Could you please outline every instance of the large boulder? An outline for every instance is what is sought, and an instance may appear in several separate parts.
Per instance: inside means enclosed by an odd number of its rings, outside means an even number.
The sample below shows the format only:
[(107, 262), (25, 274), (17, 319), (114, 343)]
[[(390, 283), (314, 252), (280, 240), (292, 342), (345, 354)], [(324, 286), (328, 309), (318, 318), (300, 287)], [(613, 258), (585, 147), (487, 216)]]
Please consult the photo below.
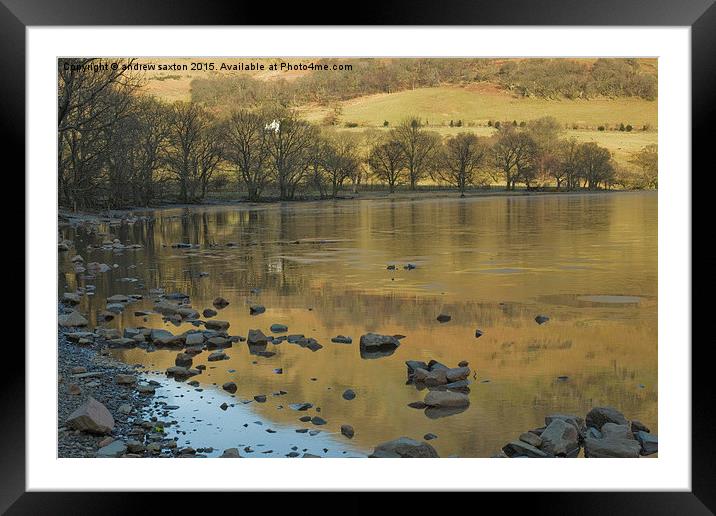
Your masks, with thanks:
[(115, 423), (111, 413), (103, 404), (91, 397), (87, 397), (89, 398), (73, 412), (67, 419), (65, 423), (68, 427), (88, 433), (101, 434), (109, 434), (114, 427)]
[(425, 405), (429, 407), (463, 407), (469, 405), (470, 401), (468, 396), (462, 393), (450, 391), (429, 391), (424, 400)]
[(73, 311), (68, 314), (59, 315), (58, 320), (60, 326), (65, 327), (83, 327), (88, 325), (88, 320), (84, 317), (77, 311)]
[(377, 445), (373, 452), (369, 457), (372, 458), (439, 458), (437, 451), (432, 446), (425, 442), (417, 441), (407, 437), (402, 437)]
[(539, 436), (542, 441), (541, 450), (548, 454), (558, 457), (569, 457), (576, 456), (579, 451), (579, 435), (576, 427), (572, 424), (561, 419), (554, 419)]
[(266, 336), (261, 330), (257, 329), (250, 329), (248, 333), (247, 340), (248, 345), (256, 345), (267, 344), (268, 340)]
[(209, 320), (205, 322), (205, 327), (206, 329), (222, 331), (227, 330), (231, 324), (227, 321), (215, 320)]
[(584, 437), (586, 430), (584, 419), (578, 416), (569, 414), (552, 414), (545, 417), (545, 427), (549, 426), (552, 422), (556, 419), (562, 420), (573, 425), (577, 430), (580, 436)]
[(641, 450), (641, 446), (637, 440), (633, 439), (604, 438), (600, 439), (589, 437), (584, 440), (584, 455), (588, 458), (638, 458)]
[(629, 425), (629, 422), (623, 414), (613, 407), (595, 407), (586, 415), (586, 425), (589, 427), (593, 427), (600, 430), (604, 424), (610, 422), (619, 425)]

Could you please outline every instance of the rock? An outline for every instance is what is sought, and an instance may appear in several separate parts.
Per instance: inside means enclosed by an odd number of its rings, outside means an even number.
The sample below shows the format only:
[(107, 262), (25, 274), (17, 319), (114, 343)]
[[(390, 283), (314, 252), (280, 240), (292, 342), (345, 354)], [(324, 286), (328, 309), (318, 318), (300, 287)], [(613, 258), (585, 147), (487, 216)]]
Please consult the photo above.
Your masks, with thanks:
[(368, 333), (360, 337), (360, 349), (362, 358), (377, 358), (373, 356), (363, 356), (376, 353), (384, 357), (383, 353), (392, 354), (399, 346), (401, 342), (393, 336), (383, 335), (372, 333)]
[(442, 385), (448, 383), (446, 373), (447, 369), (442, 369), (428, 370), (420, 368), (414, 370), (412, 378), (415, 383), (423, 384), (427, 386), (431, 386)]
[(126, 453), (128, 448), (124, 442), (118, 440), (114, 440), (114, 441), (107, 445), (99, 449), (96, 455), (99, 458), (113, 458), (120, 457)]
[(463, 360), (458, 363), (458, 367), (462, 368), (463, 367), (467, 367), (469, 366), (469, 362)]
[(256, 395), (255, 397), (254, 395), (254, 400), (259, 403), (265, 403), (267, 398), (266, 395)]
[(222, 389), (233, 394), (237, 391), (237, 385), (233, 382), (227, 382), (222, 385)]
[(191, 308), (178, 308), (175, 312), (183, 318), (181, 319), (186, 319), (190, 320), (199, 318), (199, 312)]
[(73, 311), (68, 314), (63, 314), (58, 316), (58, 322), (60, 326), (65, 327), (80, 327), (87, 326), (88, 322), (86, 318), (76, 311)]
[(447, 370), (445, 374), (448, 382), (455, 382), (466, 379), (470, 373), (470, 369), (467, 367), (457, 367), (459, 368), (454, 368)]
[(438, 436), (432, 433), (428, 433), (423, 436), (423, 437), (425, 441), (432, 440), (438, 438)]
[(535, 321), (540, 325), (544, 324), (545, 323), (551, 319), (548, 316), (544, 315), (539, 315), (535, 317)]
[(273, 333), (284, 333), (288, 331), (288, 326), (281, 324), (272, 324), (270, 327), (270, 331)]
[(584, 419), (578, 416), (567, 414), (552, 414), (545, 417), (545, 427), (552, 423), (555, 419), (559, 419), (571, 424), (576, 428), (580, 436), (584, 437), (586, 430)]
[(125, 404), (120, 405), (118, 409), (118, 412), (125, 415), (129, 415), (132, 411), (132, 406), (129, 404), (125, 403)]
[(478, 329), (475, 332), (475, 338), (479, 338), (484, 335), (484, 332), (482, 330)]
[(342, 397), (346, 400), (351, 400), (355, 399), (356, 395), (356, 394), (353, 390), (349, 389), (348, 389), (343, 392)]
[(152, 341), (159, 341), (160, 339), (164, 339), (176, 337), (172, 333), (166, 330), (162, 329), (150, 329), (149, 339)]
[(266, 336), (261, 330), (257, 329), (250, 329), (248, 333), (247, 340), (248, 345), (258, 345), (267, 344), (268, 340)]
[(407, 371), (408, 379), (411, 379), (415, 373), (416, 369), (422, 369), (428, 372), (429, 368), (426, 362), (413, 360), (409, 360), (404, 362), (407, 367)]
[(572, 424), (561, 419), (554, 419), (545, 429), (540, 436), (542, 443), (541, 450), (550, 455), (558, 457), (566, 457), (575, 456), (579, 451), (579, 435), (576, 427)]
[(217, 351), (210, 354), (207, 359), (209, 361), (214, 361), (225, 360), (229, 358), (224, 352), (221, 351)]
[(230, 449), (225, 449), (220, 457), (221, 458), (241, 458), (241, 456), (238, 449), (236, 448), (228, 448)]
[(526, 432), (520, 435), (519, 440), (524, 442), (536, 448), (540, 448), (542, 441), (541, 437), (531, 432)]
[(615, 439), (634, 439), (634, 436), (630, 429), (630, 427), (626, 425), (618, 425), (614, 423), (608, 422), (603, 425), (601, 429), (602, 437), (606, 439), (612, 438)]
[(215, 320), (205, 321), (205, 328), (208, 329), (222, 331), (227, 330), (231, 324), (227, 321)]
[(635, 436), (637, 440), (641, 446), (641, 450), (640, 454), (645, 456), (654, 454), (658, 452), (658, 438), (657, 436), (644, 431), (638, 431)]
[(209, 308), (205, 308), (202, 313), (203, 317), (208, 318), (210, 318), (215, 316), (219, 313), (217, 311)]
[(81, 299), (79, 295), (75, 293), (64, 293), (62, 299), (62, 303), (71, 305), (75, 305), (80, 303)]
[(186, 335), (185, 340), (185, 346), (199, 346), (203, 344), (205, 338), (203, 334), (196, 332), (198, 333), (190, 333)]
[(231, 341), (227, 338), (219, 336), (208, 338), (207, 343), (207, 348), (210, 349), (225, 348), (231, 346)]
[(257, 315), (261, 314), (265, 312), (265, 307), (261, 305), (252, 305), (249, 307), (250, 315)]
[(424, 400), (425, 405), (429, 407), (463, 407), (469, 405), (469, 397), (466, 395), (461, 393), (450, 391), (431, 391), (426, 396)]
[(435, 449), (427, 443), (419, 441), (406, 437), (400, 437), (400, 438), (379, 444), (375, 448), (373, 452), (369, 457), (372, 458), (438, 458), (439, 456)]
[(641, 446), (637, 440), (633, 439), (597, 439), (589, 437), (584, 440), (584, 455), (588, 458), (635, 458), (639, 457), (641, 450)]
[(124, 295), (117, 294), (107, 298), (106, 300), (108, 304), (117, 303), (126, 303), (130, 300), (128, 296)]
[(145, 449), (145, 447), (142, 443), (137, 440), (130, 440), (126, 442), (127, 450), (127, 451), (131, 453), (143, 453)]
[(175, 359), (175, 365), (178, 366), (188, 368), (192, 366), (193, 360), (191, 355), (184, 353), (178, 353)]
[(342, 425), (341, 428), (341, 434), (350, 439), (352, 439), (355, 434), (353, 427), (350, 425)]
[(543, 458), (547, 458), (548, 456), (545, 452), (521, 440), (517, 440), (509, 443), (502, 448), (502, 450), (509, 458), (518, 457)]
[(115, 383), (119, 384), (120, 385), (134, 385), (137, 381), (136, 377), (134, 375), (128, 374), (119, 374), (115, 376)]
[(437, 320), (441, 323), (449, 322), (451, 320), (451, 316), (447, 314), (441, 314), (437, 316)]
[(332, 338), (331, 341), (335, 343), (347, 344), (351, 344), (352, 342), (352, 338), (341, 335)]
[(79, 395), (81, 394), (81, 390), (79, 385), (77, 384), (71, 383), (73, 384), (68, 384), (67, 389), (67, 393), (71, 395)]
[(644, 425), (644, 424), (637, 420), (632, 420), (631, 423), (631, 431), (634, 433), (641, 431), (648, 433), (650, 433), (650, 429)]
[(428, 406), (422, 401), (418, 401), (414, 402), (408, 403), (408, 407), (416, 409), (424, 409)]
[(197, 374), (197, 371), (180, 366), (174, 366), (167, 368), (166, 373), (167, 376), (173, 377), (178, 380), (186, 379)]
[(91, 397), (87, 397), (89, 398), (73, 412), (67, 419), (65, 423), (70, 428), (88, 433), (101, 434), (109, 434), (114, 427), (114, 420), (110, 412), (103, 404)]
[(80, 374), (86, 373), (87, 371), (86, 367), (80, 366), (75, 366), (77, 367), (72, 367), (70, 370), (71, 374), (75, 375)]
[(229, 301), (224, 298), (220, 296), (219, 296), (214, 299), (212, 304), (216, 307), (219, 308), (223, 308), (229, 305)]
[(309, 409), (313, 407), (314, 406), (310, 403), (305, 402), (303, 403), (294, 403), (289, 405), (289, 407), (293, 410), (300, 411), (304, 411)]
[(220, 405), (220, 409), (226, 411), (228, 408), (229, 407), (227, 403), (225, 402), (224, 402)]
[(601, 432), (595, 428), (591, 427), (590, 427), (586, 429), (585, 438), (592, 438), (601, 439), (603, 436)]
[(302, 334), (293, 334), (287, 336), (287, 341), (290, 343), (297, 343), (306, 337)]
[(612, 407), (595, 407), (586, 415), (586, 425), (589, 427), (594, 427), (601, 431), (603, 425), (608, 422), (614, 423), (618, 425), (629, 425), (629, 423), (623, 414), (614, 408)]
[(311, 422), (312, 424), (320, 426), (320, 425), (324, 425), (328, 422), (327, 421), (319, 416), (315, 416), (311, 418)]
[(137, 385), (137, 391), (139, 394), (148, 395), (154, 395), (155, 393), (155, 389), (152, 385), (144, 383), (141, 383)]
[(403, 268), (406, 270), (414, 270), (416, 267), (416, 265), (411, 263), (407, 263)]

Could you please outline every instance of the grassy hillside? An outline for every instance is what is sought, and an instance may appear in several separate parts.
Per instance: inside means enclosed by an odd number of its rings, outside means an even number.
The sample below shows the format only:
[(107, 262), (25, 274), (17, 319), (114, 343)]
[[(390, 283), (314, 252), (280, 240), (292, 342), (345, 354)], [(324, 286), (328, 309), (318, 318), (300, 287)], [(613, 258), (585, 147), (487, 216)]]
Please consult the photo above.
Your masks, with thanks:
[[(657, 102), (634, 98), (580, 100), (531, 98), (516, 97), (489, 84), (480, 83), (463, 87), (449, 86), (411, 90), (388, 94), (369, 95), (341, 103), (342, 120), (368, 126), (382, 126), (386, 119), (391, 125), (410, 115), (420, 116), (431, 125), (447, 125), (451, 121), (460, 119), (466, 124), (486, 125), (489, 120), (524, 121), (550, 115), (556, 118), (567, 126), (577, 125), (581, 128), (596, 128), (600, 125), (618, 126), (621, 122), (639, 128), (646, 124), (655, 129), (657, 125)], [(326, 107), (308, 106), (302, 110), (308, 120), (321, 121), (331, 110)]]

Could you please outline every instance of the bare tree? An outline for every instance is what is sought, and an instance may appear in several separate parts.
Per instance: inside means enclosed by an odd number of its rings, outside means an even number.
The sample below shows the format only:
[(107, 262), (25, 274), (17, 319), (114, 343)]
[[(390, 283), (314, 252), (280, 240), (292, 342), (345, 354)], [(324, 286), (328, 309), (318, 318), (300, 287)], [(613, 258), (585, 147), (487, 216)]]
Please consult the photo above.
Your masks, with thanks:
[(249, 201), (258, 201), (265, 187), (269, 180), (268, 165), (269, 152), (267, 139), (266, 118), (255, 112), (242, 110), (233, 114), (227, 123), (225, 137), (226, 141), (225, 158), (235, 167), (239, 179), (246, 187)]
[(580, 145), (577, 155), (577, 162), (581, 177), (584, 178), (585, 186), (590, 189), (594, 189), (599, 188), (600, 184), (605, 187), (609, 187), (615, 172), (611, 157), (611, 154), (609, 150), (600, 146), (593, 142), (588, 142)]
[(273, 119), (267, 126), (267, 137), (270, 160), (276, 182), (279, 188), (281, 200), (291, 200), (295, 198), (296, 189), (304, 179), (310, 166), (310, 149), (317, 130), (307, 122), (298, 119), (296, 115), (289, 113)]
[(395, 192), (395, 187), (406, 182), (406, 158), (400, 145), (397, 141), (389, 140), (388, 141), (375, 143), (372, 147), (367, 158), (367, 162), (374, 175), (382, 182), (387, 183), (391, 194)]
[(472, 133), (463, 132), (447, 140), (440, 155), (439, 166), (434, 174), (435, 178), (443, 181), (458, 188), (463, 197), (467, 186), (475, 184), (478, 170), (485, 162), (490, 150), (488, 143), (484, 140), (479, 138)]
[(535, 145), (533, 139), (526, 133), (513, 128), (513, 126), (505, 124), (500, 130), (496, 141), (492, 148), (495, 165), (504, 175), (507, 190), (514, 190), (517, 182), (522, 181), (527, 181), (528, 186), (534, 172)]
[(324, 166), (331, 185), (331, 194), (334, 199), (346, 179), (354, 178), (360, 169), (360, 160), (358, 156), (358, 145), (355, 137), (347, 132), (340, 132), (328, 136), (324, 161)]
[(405, 120), (390, 132), (391, 138), (397, 142), (401, 149), (404, 156), (411, 190), (415, 190), (418, 182), (429, 175), (433, 169), (440, 143), (440, 138), (436, 133), (425, 131), (419, 118), (411, 118)]

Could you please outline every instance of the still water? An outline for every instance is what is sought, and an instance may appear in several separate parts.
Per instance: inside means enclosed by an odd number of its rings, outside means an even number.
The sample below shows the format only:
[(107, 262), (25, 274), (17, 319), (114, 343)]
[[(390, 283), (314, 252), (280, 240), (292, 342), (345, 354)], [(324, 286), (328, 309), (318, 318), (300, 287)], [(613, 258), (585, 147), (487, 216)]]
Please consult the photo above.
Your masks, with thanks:
[[(208, 369), (196, 378), (203, 392), (170, 382), (158, 392), (180, 407), (172, 416), (183, 418), (181, 442), (222, 449), (239, 445), (264, 446), (280, 456), (311, 438), (294, 430), (306, 427), (289, 403), (311, 402), (327, 422), (322, 428), (321, 446), (340, 456), (366, 455), (380, 442), (403, 436), (421, 439), (427, 432), (439, 436), (430, 442), (441, 456), (487, 457), (524, 431), (543, 425), (544, 416), (555, 412), (585, 415), (593, 405), (617, 406), (628, 418), (639, 419), (657, 433), (657, 193), (613, 193), (447, 199), (366, 200), (157, 210), (140, 213), (151, 218), (125, 225), (100, 225), (98, 233), (63, 227), (62, 237), (72, 239), (85, 260), (118, 265), (91, 280), (74, 273), (68, 252), (60, 257), (60, 293), (88, 283), (96, 286), (96, 296), (84, 296), (80, 308), (92, 323), (112, 294), (144, 294), (105, 327), (163, 327), (178, 334), (195, 326), (165, 323), (159, 314), (135, 318), (134, 311), (153, 307), (149, 288), (186, 293), (199, 313), (220, 295), (231, 302), (216, 318), (230, 322), (229, 334), (245, 336), (254, 327), (268, 334), (271, 323), (286, 324), (291, 332), (315, 338), (324, 347), (316, 352), (285, 342), (267, 347), (276, 354), (268, 358), (251, 354), (245, 342), (226, 350), (230, 360), (208, 363), (206, 350), (193, 360)], [(405, 360), (436, 360), (453, 367), (465, 359), (478, 378), (471, 377), (470, 407), (462, 413), (436, 419), (408, 406), (426, 395), (407, 383)], [(375, 359), (361, 359), (358, 340), (366, 332), (406, 335), (393, 355)], [(134, 349), (112, 351), (122, 360), (160, 373), (173, 364), (177, 351)], [(109, 238), (144, 246), (136, 251), (85, 250)], [(339, 434), (342, 423), (353, 426), (356, 436), (350, 441)], [(226, 381), (235, 381), (239, 389), (233, 397), (219, 388)], [(339, 334), (352, 337), (353, 344), (333, 344), (330, 339)], [(264, 304), (266, 313), (249, 315), (249, 304)], [(358, 395), (349, 402), (340, 395), (349, 387)], [(266, 403), (240, 403), (266, 393)], [(551, 319), (539, 326), (533, 318), (542, 313)], [(176, 242), (199, 245), (190, 249), (172, 248)], [(435, 320), (441, 312), (452, 316), (446, 324)], [(224, 400), (233, 405), (226, 412), (217, 408)]]

